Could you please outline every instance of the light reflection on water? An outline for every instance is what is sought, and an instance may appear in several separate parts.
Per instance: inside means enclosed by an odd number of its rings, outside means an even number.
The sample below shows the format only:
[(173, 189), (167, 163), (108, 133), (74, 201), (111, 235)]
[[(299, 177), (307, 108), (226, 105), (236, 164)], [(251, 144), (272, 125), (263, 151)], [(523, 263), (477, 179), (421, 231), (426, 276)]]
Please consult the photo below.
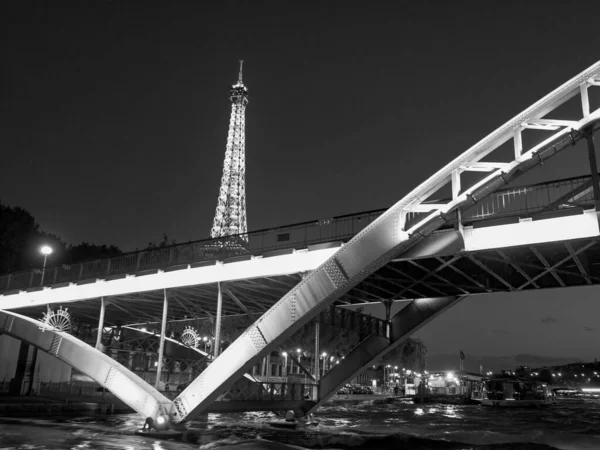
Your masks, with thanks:
[[(270, 412), (252, 412), (236, 414), (209, 414), (208, 420), (192, 423), (189, 427), (197, 429), (188, 435), (190, 442), (162, 441), (133, 434), (144, 422), (138, 414), (95, 417), (83, 417), (52, 421), (46, 420), (22, 421), (18, 423), (0, 423), (0, 450), (52, 450), (63, 449), (76, 450), (119, 449), (144, 450), (221, 449), (289, 449), (285, 444), (294, 445), (304, 448), (346, 448), (361, 444), (366, 448), (415, 448), (415, 441), (408, 442), (401, 434), (437, 441), (437, 448), (484, 448), (490, 444), (503, 444), (521, 442), (533, 442), (567, 450), (600, 449), (600, 405), (593, 404), (565, 406), (530, 410), (507, 410), (474, 406), (400, 404), (396, 405), (362, 403), (349, 405), (330, 405), (322, 408), (316, 416), (319, 426), (300, 431), (276, 429), (269, 426), (270, 421), (278, 419)], [(371, 440), (383, 436), (395, 435), (390, 442), (374, 444)], [(420, 448), (429, 448), (426, 441), (419, 441)], [(249, 440), (253, 442), (251, 448), (242, 443)], [(527, 444), (519, 448), (535, 448)], [(267, 443), (274, 440), (277, 444)]]

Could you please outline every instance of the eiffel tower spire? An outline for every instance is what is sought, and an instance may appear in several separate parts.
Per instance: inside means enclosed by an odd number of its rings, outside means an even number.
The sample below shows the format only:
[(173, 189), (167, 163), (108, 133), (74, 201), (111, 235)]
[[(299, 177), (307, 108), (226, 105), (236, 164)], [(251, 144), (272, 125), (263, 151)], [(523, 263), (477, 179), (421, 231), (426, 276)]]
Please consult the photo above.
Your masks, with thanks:
[(246, 198), (245, 187), (245, 109), (248, 102), (248, 91), (242, 80), (242, 74), (243, 60), (240, 60), (240, 67), (238, 81), (230, 89), (231, 113), (221, 183), (216, 210), (211, 231), (211, 238), (220, 238), (239, 234), (242, 241), (247, 242)]

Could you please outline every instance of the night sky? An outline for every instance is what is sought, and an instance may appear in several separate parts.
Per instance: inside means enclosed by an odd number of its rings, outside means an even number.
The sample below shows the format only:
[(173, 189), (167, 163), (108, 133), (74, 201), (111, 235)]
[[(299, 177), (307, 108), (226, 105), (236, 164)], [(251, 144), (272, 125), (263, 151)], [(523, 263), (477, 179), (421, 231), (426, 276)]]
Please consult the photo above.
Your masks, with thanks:
[[(535, 101), (599, 59), (598, 8), (594, 2), (488, 2), (369, 2), (355, 7), (353, 2), (163, 2), (104, 2), (52, 2), (5, 2), (0, 8), (2, 71), (0, 114), (0, 201), (30, 210), (44, 230), (60, 235), (67, 243), (91, 242), (116, 245), (130, 251), (161, 240), (163, 233), (180, 242), (208, 237), (217, 200), (230, 111), (228, 88), (237, 79), (238, 59), (244, 58), (244, 81), (250, 92), (246, 121), (248, 228), (252, 230), (389, 206), (435, 171)], [(543, 332), (568, 342), (553, 353), (592, 355), (600, 331), (583, 319), (600, 313), (595, 288), (576, 297), (587, 306), (574, 310), (562, 291), (510, 296), (506, 304), (527, 303), (526, 315), (539, 326), (540, 339), (532, 339), (523, 352), (550, 353)], [(475, 307), (473, 297), (427, 327), (430, 352), (453, 351), (460, 343), (468, 351), (469, 330), (458, 334), (458, 341), (439, 338), (460, 321), (481, 325), (486, 299)], [(579, 148), (523, 180), (532, 181), (586, 174), (586, 154)], [(494, 345), (493, 354), (515, 353), (528, 324), (493, 325), (511, 345)], [(571, 340), (571, 327), (590, 327), (583, 339)], [(516, 311), (495, 307), (493, 314), (508, 321)], [(498, 336), (490, 332), (488, 342), (498, 342)], [(557, 320), (542, 323), (547, 316)]]

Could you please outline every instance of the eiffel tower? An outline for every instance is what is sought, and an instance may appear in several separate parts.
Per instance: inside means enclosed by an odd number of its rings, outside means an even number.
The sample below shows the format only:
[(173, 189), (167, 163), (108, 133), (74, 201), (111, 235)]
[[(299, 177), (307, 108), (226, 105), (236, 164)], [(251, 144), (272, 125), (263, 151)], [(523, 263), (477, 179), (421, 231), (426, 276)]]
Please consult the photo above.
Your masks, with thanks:
[(248, 90), (242, 80), (243, 61), (241, 59), (238, 80), (230, 89), (231, 113), (221, 183), (216, 210), (211, 231), (211, 238), (214, 239), (211, 249), (214, 253), (232, 255), (245, 253), (248, 243), (246, 209), (245, 174), (245, 110), (248, 103)]

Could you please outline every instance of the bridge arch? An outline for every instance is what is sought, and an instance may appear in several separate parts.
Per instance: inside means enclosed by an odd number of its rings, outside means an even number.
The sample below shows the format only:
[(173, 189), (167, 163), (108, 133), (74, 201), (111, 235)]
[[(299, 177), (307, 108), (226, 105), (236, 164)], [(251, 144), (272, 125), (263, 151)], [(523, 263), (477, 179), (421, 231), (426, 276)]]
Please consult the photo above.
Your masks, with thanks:
[(54, 330), (40, 322), (25, 316), (10, 311), (0, 310), (0, 334), (5, 334), (32, 345), (42, 351), (57, 358), (89, 376), (102, 386), (111, 391), (114, 395), (143, 416), (155, 418), (169, 414), (173, 402), (128, 369), (102, 352), (67, 333)]

